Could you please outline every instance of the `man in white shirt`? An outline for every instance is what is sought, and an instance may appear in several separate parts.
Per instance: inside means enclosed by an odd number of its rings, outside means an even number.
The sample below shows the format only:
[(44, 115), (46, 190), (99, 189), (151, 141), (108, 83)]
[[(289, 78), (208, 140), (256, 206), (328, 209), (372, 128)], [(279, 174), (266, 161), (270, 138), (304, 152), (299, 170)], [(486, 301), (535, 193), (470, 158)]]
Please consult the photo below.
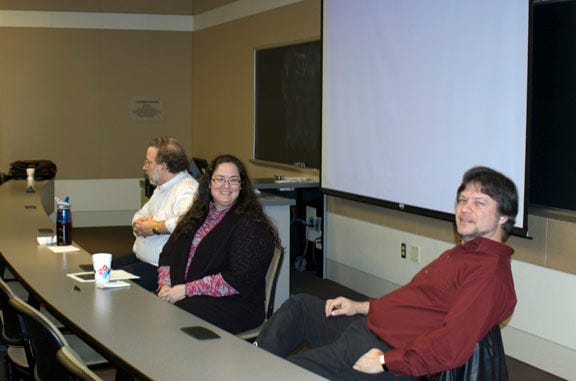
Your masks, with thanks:
[(174, 138), (160, 137), (151, 141), (148, 146), (143, 168), (150, 182), (157, 186), (148, 202), (134, 215), (132, 222), (133, 231), (136, 238), (133, 247), (133, 253), (114, 261), (112, 268), (121, 268), (140, 277), (139, 284), (150, 291), (156, 291), (157, 285), (157, 270), (159, 255), (164, 245), (175, 228), (180, 217), (187, 212), (191, 205), (198, 186), (198, 184), (187, 171), (189, 164), (185, 151)]

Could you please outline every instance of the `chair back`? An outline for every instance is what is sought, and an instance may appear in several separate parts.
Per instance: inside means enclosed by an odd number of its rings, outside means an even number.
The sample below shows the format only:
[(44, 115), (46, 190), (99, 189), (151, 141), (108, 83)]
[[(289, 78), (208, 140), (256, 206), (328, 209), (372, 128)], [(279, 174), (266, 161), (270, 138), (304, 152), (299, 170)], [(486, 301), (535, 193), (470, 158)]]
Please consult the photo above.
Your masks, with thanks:
[(19, 375), (23, 378), (30, 378), (33, 372), (34, 364), (34, 359), (30, 345), (25, 339), (21, 323), (17, 313), (9, 303), (12, 298), (16, 297), (13, 291), (4, 280), (0, 279), (0, 310), (2, 311), (1, 340), (3, 344), (8, 348), (4, 358), (5, 364), (4, 370), (5, 374), (5, 379), (16, 379)]
[(9, 305), (16, 311), (23, 322), (27, 333), (25, 340), (30, 342), (35, 361), (34, 372), (34, 376), (36, 380), (65, 380), (68, 376), (65, 370), (57, 361), (56, 354), (59, 349), (68, 345), (64, 337), (54, 325), (45, 316), (18, 297), (14, 296), (9, 301)]
[(188, 171), (193, 178), (197, 180), (199, 179), (202, 174), (202, 173), (194, 161), (195, 160), (191, 160), (189, 164)]
[(265, 285), (265, 320), (261, 325), (253, 329), (239, 333), (236, 336), (244, 340), (253, 340), (258, 336), (261, 329), (264, 324), (272, 315), (274, 311), (274, 303), (276, 286), (281, 267), (283, 253), (283, 249), (279, 247), (276, 247), (270, 264), (265, 277), (266, 284)]
[(275, 292), (282, 261), (283, 253), (283, 249), (279, 247), (276, 247), (274, 253), (274, 254), (266, 274), (265, 297), (265, 318), (266, 320), (271, 317), (274, 311)]
[(475, 345), (473, 353), (467, 363), (460, 367), (443, 372), (431, 379), (435, 381), (508, 381), (508, 373), (505, 360), (505, 354), (499, 325), (495, 325), (484, 338)]
[(201, 175), (205, 173), (209, 165), (208, 161), (206, 159), (193, 157), (191, 161), (197, 167), (200, 174)]
[(86, 366), (76, 353), (72, 348), (68, 346), (64, 346), (57, 351), (56, 357), (60, 365), (67, 371), (69, 380), (94, 381), (101, 381), (101, 378)]
[(0, 279), (0, 309), (2, 312), (2, 330), (1, 334), (2, 342), (8, 346), (24, 346), (24, 339), (21, 326), (16, 312), (9, 304), (9, 300), (16, 296), (4, 280)]

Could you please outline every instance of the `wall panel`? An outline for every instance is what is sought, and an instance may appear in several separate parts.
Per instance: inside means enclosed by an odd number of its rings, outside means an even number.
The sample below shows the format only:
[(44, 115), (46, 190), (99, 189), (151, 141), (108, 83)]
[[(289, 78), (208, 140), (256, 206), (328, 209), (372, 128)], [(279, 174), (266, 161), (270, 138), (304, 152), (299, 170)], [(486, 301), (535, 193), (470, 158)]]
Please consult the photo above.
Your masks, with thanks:
[[(187, 32), (139, 31), (42, 28), (5, 28), (0, 28), (0, 79), (0, 171), (8, 172), (9, 163), (14, 160), (43, 158), (53, 160), (58, 166), (58, 178), (77, 179), (141, 177), (146, 143), (156, 136), (167, 135), (177, 137), (189, 151), (191, 131), (191, 34)], [(164, 100), (164, 121), (132, 121), (129, 112), (130, 100), (133, 96), (155, 97)]]

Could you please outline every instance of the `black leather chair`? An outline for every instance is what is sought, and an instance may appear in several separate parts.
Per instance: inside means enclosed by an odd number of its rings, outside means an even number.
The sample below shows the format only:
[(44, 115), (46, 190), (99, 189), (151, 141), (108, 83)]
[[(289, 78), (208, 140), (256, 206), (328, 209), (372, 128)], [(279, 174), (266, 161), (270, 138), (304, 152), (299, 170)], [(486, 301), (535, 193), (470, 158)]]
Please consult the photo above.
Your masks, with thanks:
[(22, 330), (24, 338), (31, 350), (33, 359), (30, 363), (34, 362), (33, 369), (33, 375), (36, 380), (66, 380), (68, 376), (67, 370), (57, 362), (57, 353), (60, 348), (67, 346), (75, 347), (75, 352), (83, 353), (83, 362), (89, 366), (99, 367), (104, 366), (109, 366), (108, 362), (84, 343), (76, 335), (63, 335), (55, 325), (44, 315), (18, 297), (15, 296), (9, 299), (9, 304), (17, 313), (23, 323)]
[(24, 338), (17, 312), (9, 305), (9, 300), (15, 296), (12, 290), (4, 281), (0, 279), (0, 307), (2, 314), (2, 321), (1, 340), (7, 349), (4, 358), (4, 370), (5, 380), (9, 380), (32, 379), (33, 370), (34, 364), (31, 349)]
[(495, 325), (481, 341), (476, 344), (472, 355), (466, 364), (460, 367), (440, 373), (441, 374), (428, 378), (432, 381), (508, 381), (508, 373), (505, 360), (505, 354), (499, 325)]
[(207, 161), (203, 159), (197, 158), (193, 158), (190, 162), (189, 166), (188, 171), (194, 179), (199, 180), (199, 179), (204, 172), (205, 172), (208, 165)]
[(198, 169), (199, 171), (199, 176), (195, 178), (194, 174), (191, 173), (194, 178), (198, 180), (200, 176), (201, 175), (205, 173), (209, 165), (207, 160), (202, 158), (197, 158), (195, 157), (191, 160)]

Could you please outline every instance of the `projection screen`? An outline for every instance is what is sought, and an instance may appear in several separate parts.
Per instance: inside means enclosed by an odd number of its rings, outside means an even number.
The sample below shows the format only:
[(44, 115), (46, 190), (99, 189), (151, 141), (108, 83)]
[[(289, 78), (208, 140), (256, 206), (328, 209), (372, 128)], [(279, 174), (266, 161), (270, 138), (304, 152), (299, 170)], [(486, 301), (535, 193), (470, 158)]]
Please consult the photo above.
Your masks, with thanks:
[(456, 189), (465, 170), (477, 165), (489, 166), (509, 176), (517, 185), (520, 196), (520, 209), (515, 227), (525, 229), (525, 191), (530, 5), (528, 0), (493, 0), (475, 1), (441, 0), (330, 0), (323, 2), (323, 138), (321, 186), (326, 193), (388, 204), (446, 218), (453, 215)]

